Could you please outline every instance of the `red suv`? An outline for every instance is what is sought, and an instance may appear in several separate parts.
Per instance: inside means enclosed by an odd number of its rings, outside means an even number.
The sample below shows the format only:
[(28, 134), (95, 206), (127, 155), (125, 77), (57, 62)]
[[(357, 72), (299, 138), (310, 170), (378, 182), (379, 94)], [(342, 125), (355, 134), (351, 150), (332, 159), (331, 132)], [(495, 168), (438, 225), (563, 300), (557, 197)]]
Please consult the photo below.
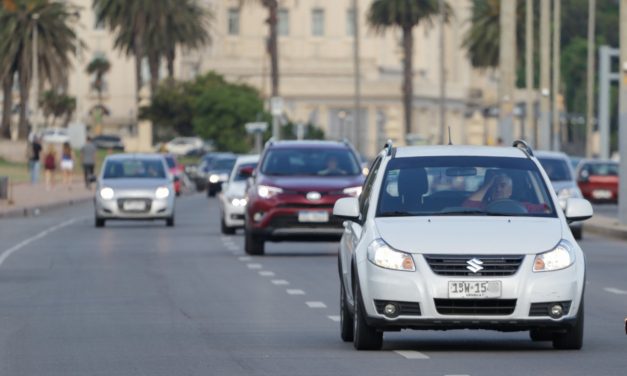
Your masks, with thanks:
[(255, 172), (253, 181), (248, 190), (248, 203), (245, 215), (245, 251), (249, 254), (260, 255), (264, 253), (264, 242), (269, 241), (298, 240), (313, 241), (329, 241), (338, 240), (343, 233), (342, 220), (332, 216), (332, 210), (336, 200), (343, 197), (358, 196), (361, 192), (364, 179), (358, 156), (350, 144), (341, 142), (323, 141), (279, 141), (268, 143)]

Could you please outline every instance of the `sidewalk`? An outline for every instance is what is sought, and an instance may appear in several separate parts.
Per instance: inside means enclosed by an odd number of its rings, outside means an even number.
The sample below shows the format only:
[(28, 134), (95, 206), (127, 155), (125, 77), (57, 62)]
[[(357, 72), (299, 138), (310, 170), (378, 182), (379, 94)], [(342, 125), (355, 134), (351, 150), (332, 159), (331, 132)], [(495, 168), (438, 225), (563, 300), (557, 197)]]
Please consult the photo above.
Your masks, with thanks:
[(594, 215), (592, 218), (584, 222), (584, 238), (586, 232), (595, 233), (593, 234), (603, 235), (619, 239), (627, 240), (627, 225), (623, 225), (619, 223), (618, 219), (600, 215)]
[(10, 198), (12, 202), (5, 200), (0, 200), (0, 218), (36, 215), (44, 211), (56, 208), (89, 201), (94, 197), (94, 191), (86, 189), (82, 179), (75, 178), (74, 183), (68, 186), (64, 185), (59, 182), (48, 191), (42, 181), (36, 185), (25, 183), (15, 184), (10, 189)]

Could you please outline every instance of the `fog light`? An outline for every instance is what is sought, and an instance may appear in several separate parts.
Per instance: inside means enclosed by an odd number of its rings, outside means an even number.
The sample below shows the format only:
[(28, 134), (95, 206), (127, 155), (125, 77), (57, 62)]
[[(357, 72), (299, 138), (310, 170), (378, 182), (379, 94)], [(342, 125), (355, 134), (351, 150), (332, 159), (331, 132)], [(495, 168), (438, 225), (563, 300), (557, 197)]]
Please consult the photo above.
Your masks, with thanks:
[(253, 220), (256, 222), (258, 222), (262, 220), (264, 213), (262, 212), (258, 212), (253, 215)]
[(396, 317), (398, 314), (398, 309), (396, 305), (391, 303), (388, 303), (384, 308), (384, 314), (388, 317)]
[(554, 304), (550, 309), (549, 315), (553, 318), (556, 319), (562, 317), (563, 313), (563, 309), (561, 305), (557, 304)]

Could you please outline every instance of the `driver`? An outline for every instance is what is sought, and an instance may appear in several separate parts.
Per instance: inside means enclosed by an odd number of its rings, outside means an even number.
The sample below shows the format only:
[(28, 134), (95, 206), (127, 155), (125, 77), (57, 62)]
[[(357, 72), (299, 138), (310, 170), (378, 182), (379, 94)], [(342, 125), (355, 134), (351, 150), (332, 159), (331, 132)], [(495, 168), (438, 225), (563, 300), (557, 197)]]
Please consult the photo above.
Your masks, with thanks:
[(327, 159), (327, 165), (325, 169), (320, 171), (318, 175), (346, 175), (346, 171), (342, 170), (344, 169), (339, 168), (338, 163), (337, 157), (333, 156), (332, 156)]
[(524, 207), (527, 212), (536, 213), (546, 212), (547, 206), (543, 204), (535, 204), (527, 202), (520, 202), (511, 198), (513, 190), (513, 181), (511, 177), (505, 174), (496, 174), (489, 179), (484, 185), (467, 199), (466, 199), (462, 205), (463, 207), (485, 209), (491, 202), (506, 200), (513, 200)]

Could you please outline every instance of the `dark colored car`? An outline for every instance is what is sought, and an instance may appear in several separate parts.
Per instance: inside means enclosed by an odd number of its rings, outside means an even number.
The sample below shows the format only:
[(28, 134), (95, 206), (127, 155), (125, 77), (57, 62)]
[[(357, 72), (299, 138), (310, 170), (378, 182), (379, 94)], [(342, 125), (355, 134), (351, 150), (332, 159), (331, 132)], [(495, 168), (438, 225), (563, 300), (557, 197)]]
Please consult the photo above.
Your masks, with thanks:
[(101, 135), (93, 137), (92, 141), (97, 148), (100, 149), (124, 151), (124, 145), (120, 137), (115, 135)]
[(245, 251), (249, 254), (264, 254), (266, 241), (300, 240), (311, 241), (326, 241), (340, 239), (343, 230), (342, 221), (332, 216), (332, 210), (335, 203), (339, 198), (360, 195), (364, 178), (359, 158), (350, 144), (341, 142), (321, 141), (282, 141), (268, 144), (262, 156), (251, 185), (248, 190), (248, 203), (245, 216)]
[(209, 169), (210, 169), (214, 159), (225, 157), (230, 157), (235, 158), (235, 155), (231, 153), (221, 152), (212, 152), (204, 155), (200, 161), (190, 177), (192, 179), (196, 186), (197, 191), (204, 191), (208, 187)]
[(208, 197), (214, 197), (217, 193), (221, 191), (222, 184), (227, 181), (237, 159), (235, 155), (226, 155), (224, 156), (220, 156), (212, 159), (207, 168), (207, 193)]
[(593, 201), (618, 202), (619, 168), (619, 163), (608, 160), (584, 160), (579, 165), (577, 171), (577, 183), (584, 197), (589, 200)]

